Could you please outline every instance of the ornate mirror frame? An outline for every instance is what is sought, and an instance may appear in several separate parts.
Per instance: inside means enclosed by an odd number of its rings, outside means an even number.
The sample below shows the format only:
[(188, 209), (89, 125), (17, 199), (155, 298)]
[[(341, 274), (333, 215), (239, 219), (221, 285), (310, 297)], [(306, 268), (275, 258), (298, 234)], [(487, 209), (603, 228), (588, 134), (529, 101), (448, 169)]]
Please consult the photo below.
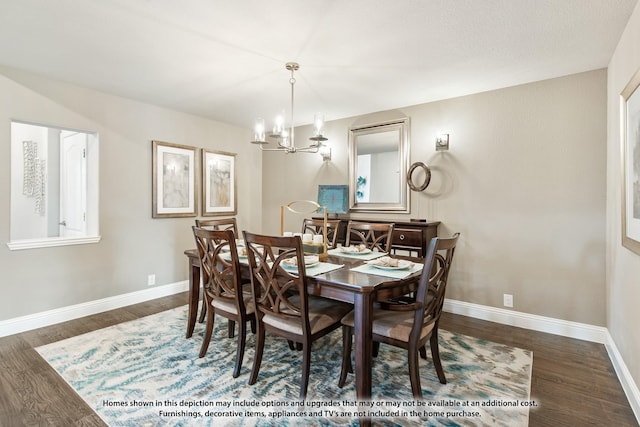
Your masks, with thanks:
[[(409, 135), (410, 121), (408, 117), (389, 121), (356, 126), (349, 128), (349, 212), (387, 212), (410, 213), (410, 191), (406, 180), (409, 163), (409, 150), (410, 146)], [(359, 200), (358, 194), (359, 190), (359, 177), (362, 182), (362, 177), (358, 172), (358, 146), (365, 136), (384, 133), (396, 134), (398, 142), (398, 162), (397, 166), (398, 186), (398, 193), (394, 200), (380, 200), (372, 202)], [(389, 163), (388, 168), (395, 167)]]

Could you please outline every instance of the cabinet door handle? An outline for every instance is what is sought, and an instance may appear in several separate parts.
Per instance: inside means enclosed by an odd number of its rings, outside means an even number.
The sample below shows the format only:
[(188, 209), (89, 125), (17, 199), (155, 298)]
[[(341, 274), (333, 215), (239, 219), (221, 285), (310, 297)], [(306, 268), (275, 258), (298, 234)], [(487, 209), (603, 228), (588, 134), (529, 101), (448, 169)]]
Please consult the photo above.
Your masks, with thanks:
[(402, 233), (399, 237), (399, 238), (401, 241), (405, 239), (405, 235), (403, 234)]

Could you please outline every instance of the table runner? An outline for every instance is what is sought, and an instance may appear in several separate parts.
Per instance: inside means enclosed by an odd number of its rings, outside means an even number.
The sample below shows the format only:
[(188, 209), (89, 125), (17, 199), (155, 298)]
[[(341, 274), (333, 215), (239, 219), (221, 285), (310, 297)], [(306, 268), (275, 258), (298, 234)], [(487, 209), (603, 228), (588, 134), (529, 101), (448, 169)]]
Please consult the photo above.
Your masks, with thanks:
[[(308, 276), (317, 276), (343, 267), (343, 264), (337, 264), (324, 262), (320, 262), (312, 266), (307, 266), (306, 271)], [(242, 264), (248, 265), (248, 260), (246, 256), (239, 256), (239, 263)], [(230, 261), (230, 253), (224, 253), (220, 255), (224, 260)], [(285, 268), (289, 271), (293, 272), (297, 272), (297, 268), (292, 267), (290, 268)]]
[(371, 265), (365, 264), (359, 266), (351, 269), (351, 271), (359, 272), (363, 273), (376, 275), (393, 278), (401, 279), (405, 278), (414, 273), (421, 270), (424, 264), (419, 263), (415, 263), (411, 268), (395, 270), (390, 270), (382, 269), (375, 267)]

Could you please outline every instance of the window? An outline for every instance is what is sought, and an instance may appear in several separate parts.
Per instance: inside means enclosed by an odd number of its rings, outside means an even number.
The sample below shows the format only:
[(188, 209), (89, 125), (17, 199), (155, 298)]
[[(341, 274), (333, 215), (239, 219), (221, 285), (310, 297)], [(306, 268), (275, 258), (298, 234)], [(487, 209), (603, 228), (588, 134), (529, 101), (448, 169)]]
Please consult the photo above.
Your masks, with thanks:
[(100, 240), (98, 222), (98, 173), (99, 157), (97, 133), (22, 122), (12, 121), (11, 126), (11, 223), (9, 249), (14, 250), (88, 243), (94, 243)]

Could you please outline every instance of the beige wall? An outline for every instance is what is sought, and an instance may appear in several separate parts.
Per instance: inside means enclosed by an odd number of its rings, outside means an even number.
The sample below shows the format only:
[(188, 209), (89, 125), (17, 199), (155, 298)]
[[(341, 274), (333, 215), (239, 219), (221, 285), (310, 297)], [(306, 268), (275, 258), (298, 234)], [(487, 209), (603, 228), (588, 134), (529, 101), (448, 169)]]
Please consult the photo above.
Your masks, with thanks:
[[(141, 103), (40, 78), (10, 69), (0, 69), (0, 211), (0, 320), (147, 289), (147, 275), (156, 273), (156, 286), (187, 280), (187, 264), (182, 251), (195, 246), (190, 228), (195, 218), (167, 219), (151, 219), (151, 139), (237, 153), (239, 207), (238, 222), (241, 227), (251, 227), (260, 222), (260, 204), (261, 156), (247, 142), (252, 134), (247, 130)], [(97, 131), (100, 138), (100, 230), (102, 241), (96, 244), (16, 251), (10, 251), (5, 244), (9, 240), (10, 220), (10, 119), (16, 119), (65, 127)]]
[[(328, 122), (327, 133), (333, 156), (332, 161), (323, 163), (319, 155), (267, 153), (263, 154), (263, 230), (279, 232), (279, 206), (292, 200), (317, 198), (317, 184), (346, 184), (348, 178), (347, 129), (357, 122), (408, 116), (411, 120), (411, 162), (423, 161), (433, 169), (432, 184), (422, 193), (412, 193), (411, 213), (407, 215), (359, 215), (360, 217), (423, 218), (442, 221), (440, 235), (462, 232), (448, 298), (502, 308), (502, 295), (509, 292), (514, 298), (514, 310), (605, 327), (605, 283), (606, 69), (591, 72), (381, 113), (365, 117)], [(451, 150), (445, 153), (435, 153), (435, 136), (440, 131), (450, 133)], [(295, 130), (300, 143), (309, 132), (307, 127)]]
[[(248, 143), (250, 131), (5, 69), (0, 76), (0, 91), (6, 95), (0, 102), (0, 162), (0, 199), (5, 209), (0, 210), (0, 241), (9, 241), (9, 132), (10, 118), (99, 131), (102, 170), (100, 207), (102, 243), (91, 245), (9, 252), (5, 245), (0, 246), (0, 264), (3, 274), (0, 320), (147, 288), (146, 275), (156, 273), (158, 286), (187, 279), (182, 250), (192, 246), (188, 229), (193, 219), (151, 219), (151, 139), (155, 139), (238, 153), (239, 224), (243, 229), (279, 232), (279, 206), (292, 200), (317, 198), (317, 184), (346, 184), (348, 127), (360, 122), (407, 116), (411, 118), (411, 161), (422, 161), (433, 167), (433, 181), (425, 192), (412, 194), (412, 214), (381, 215), (363, 214), (359, 217), (422, 218), (442, 221), (441, 235), (462, 232), (449, 298), (501, 308), (503, 292), (514, 294), (514, 310), (601, 326), (605, 326), (605, 204), (606, 70), (600, 70), (546, 81), (328, 123), (327, 134), (332, 150), (332, 161), (324, 163), (319, 155), (263, 153)], [(451, 151), (435, 153), (435, 134), (441, 130), (451, 134)], [(296, 134), (301, 141), (309, 129), (299, 128)]]
[(640, 301), (640, 255), (633, 253), (621, 245), (621, 179), (620, 154), (621, 150), (620, 125), (620, 93), (640, 66), (640, 6), (637, 6), (628, 23), (609, 65), (608, 84), (608, 128), (607, 161), (607, 303), (608, 310), (607, 325), (611, 335), (624, 361), (636, 384), (640, 384), (640, 335), (637, 331), (637, 326), (640, 322), (640, 311), (637, 306)]

